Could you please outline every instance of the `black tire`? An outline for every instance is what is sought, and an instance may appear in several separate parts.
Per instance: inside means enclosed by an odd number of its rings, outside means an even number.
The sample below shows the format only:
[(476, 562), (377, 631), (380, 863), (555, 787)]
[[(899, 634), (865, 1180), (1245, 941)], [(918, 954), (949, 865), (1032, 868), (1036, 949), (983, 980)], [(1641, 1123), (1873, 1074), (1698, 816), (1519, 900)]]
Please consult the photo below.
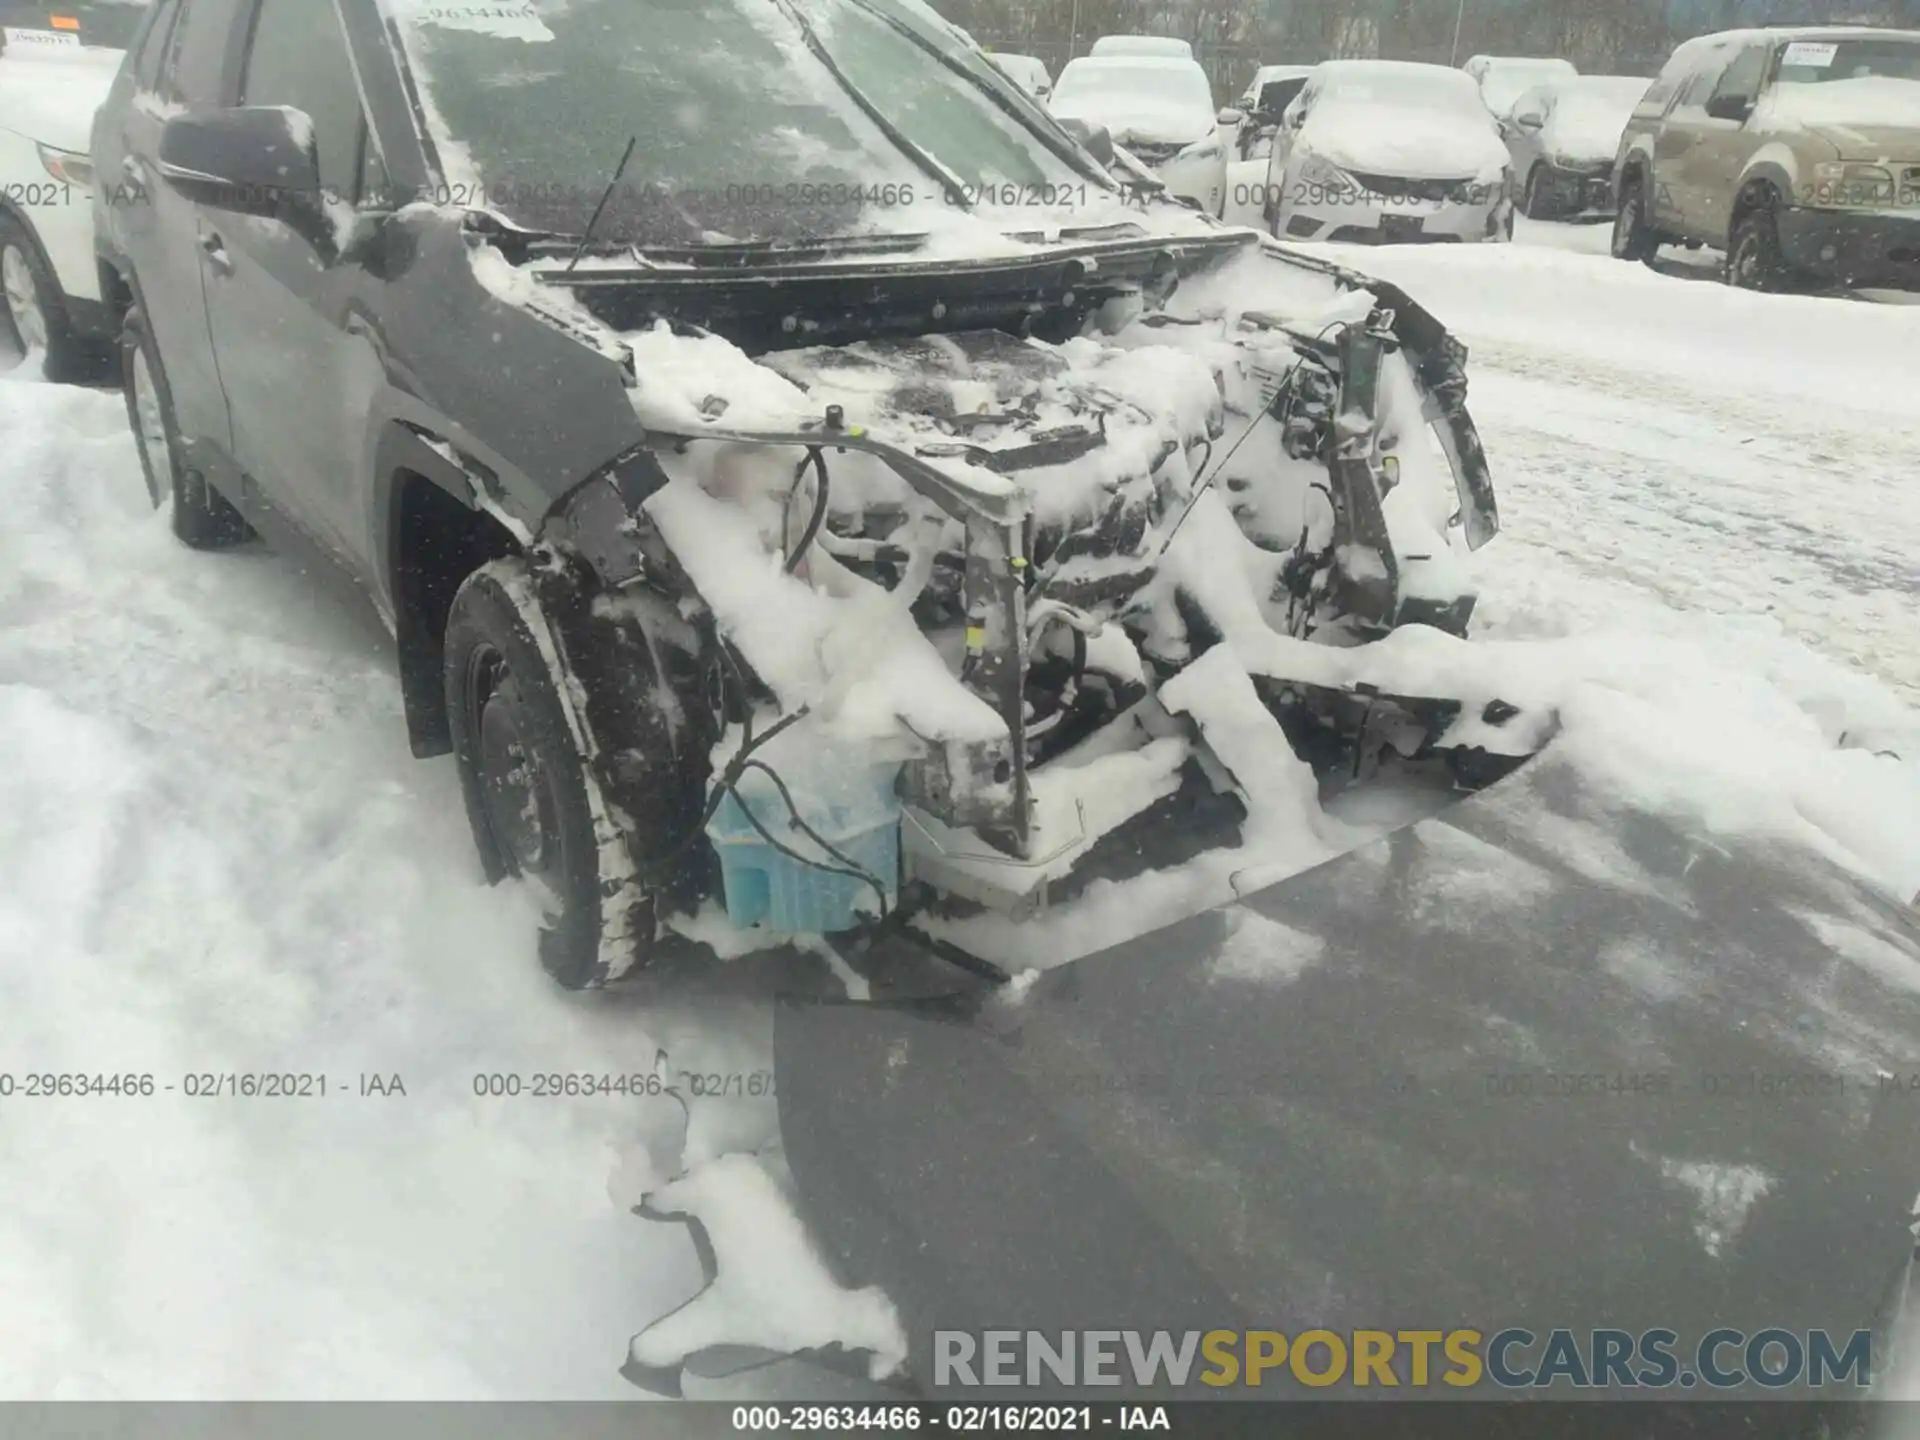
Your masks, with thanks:
[(553, 908), (538, 940), (541, 963), (557, 983), (574, 991), (606, 984), (623, 947), (631, 958), (620, 971), (645, 965), (654, 937), (654, 907), (630, 873), (629, 846), (585, 761), (564, 677), (553, 674), (558, 642), (537, 598), (526, 561), (515, 558), (491, 562), (470, 575), (454, 597), (445, 634), (444, 679), (452, 740), (468, 814), (487, 881), (533, 876), (549, 891)]
[(1536, 165), (1529, 173), (1523, 191), (1520, 207), (1521, 213), (1531, 220), (1550, 220), (1556, 218), (1557, 210), (1552, 192), (1551, 177), (1544, 165)]
[(1648, 219), (1646, 182), (1641, 177), (1635, 177), (1624, 182), (1614, 223), (1610, 249), (1614, 258), (1631, 262), (1650, 263), (1656, 255), (1661, 240)]
[[(0, 210), (0, 293), (0, 321), (23, 354), (37, 348), (43, 355), (43, 372), (47, 380), (61, 384), (97, 379), (102, 369), (100, 351), (76, 334), (62, 288), (34, 233), (13, 213)], [(15, 312), (15, 275), (32, 288), (32, 303), (39, 318), (34, 327), (43, 332), (31, 342)]]
[(181, 447), (170, 388), (158, 348), (137, 305), (126, 315), (121, 338), (121, 368), (123, 399), (148, 488), (157, 505), (162, 497), (171, 497), (171, 530), (181, 542), (196, 550), (221, 550), (247, 541), (254, 533), (238, 510), (200, 474), (187, 470), (180, 460)]
[(1794, 288), (1795, 276), (1782, 251), (1774, 209), (1770, 199), (1755, 203), (1736, 218), (1729, 238), (1726, 266), (1726, 282), (1734, 287), (1763, 293), (1782, 293)]

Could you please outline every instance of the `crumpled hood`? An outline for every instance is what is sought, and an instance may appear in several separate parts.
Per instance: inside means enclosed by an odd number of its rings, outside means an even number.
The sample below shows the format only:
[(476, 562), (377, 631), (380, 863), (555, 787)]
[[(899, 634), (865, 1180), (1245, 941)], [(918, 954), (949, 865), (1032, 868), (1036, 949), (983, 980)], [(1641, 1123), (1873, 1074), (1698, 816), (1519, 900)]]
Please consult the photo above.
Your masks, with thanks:
[(1384, 104), (1321, 107), (1310, 117), (1302, 132), (1302, 143), (1342, 169), (1412, 179), (1472, 179), (1505, 166), (1509, 156), (1491, 119), (1436, 113), (1430, 110)]
[(1246, 900), (1048, 972), (1015, 999), (960, 998), (892, 1007), (794, 1002), (775, 1026), (781, 1130), (808, 1223), (853, 1284), (880, 1284), (902, 1313), (917, 1375), (925, 1377), (935, 1329), (1281, 1329), (1468, 1325), (1677, 1330), (1682, 1352), (1715, 1326), (1868, 1329), (1913, 1243), (1906, 1227), (1920, 1180), (1920, 1101), (1879, 1079), (1920, 1055), (1920, 924), (1807, 852), (1721, 836), (1604, 801), (1550, 751), (1494, 790)]

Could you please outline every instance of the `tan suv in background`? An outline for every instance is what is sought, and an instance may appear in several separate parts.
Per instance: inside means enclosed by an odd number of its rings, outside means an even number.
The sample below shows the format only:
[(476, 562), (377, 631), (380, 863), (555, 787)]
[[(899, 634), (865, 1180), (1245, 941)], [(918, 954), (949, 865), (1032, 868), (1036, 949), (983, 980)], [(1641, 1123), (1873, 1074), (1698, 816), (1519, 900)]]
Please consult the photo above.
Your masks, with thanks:
[(1662, 243), (1702, 243), (1726, 249), (1728, 282), (1755, 290), (1782, 290), (1810, 280), (1920, 289), (1920, 31), (1826, 26), (1731, 31), (1700, 37), (1680, 45), (1636, 109), (1622, 137), (1613, 175), (1618, 209), (1611, 250), (1618, 259), (1648, 260)]

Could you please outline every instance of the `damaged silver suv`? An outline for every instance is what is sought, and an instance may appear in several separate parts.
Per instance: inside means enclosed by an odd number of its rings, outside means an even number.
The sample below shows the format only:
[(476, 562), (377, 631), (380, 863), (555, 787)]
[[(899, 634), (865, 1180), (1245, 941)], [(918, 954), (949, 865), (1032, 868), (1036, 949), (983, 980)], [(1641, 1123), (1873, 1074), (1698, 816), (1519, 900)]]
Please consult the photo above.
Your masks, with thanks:
[(532, 881), (548, 907), (542, 958), (563, 985), (593, 987), (648, 961), (672, 933), (791, 938), (888, 928), (939, 945), (916, 919), (953, 908), (1024, 916), (1144, 854), (1138, 837), (1189, 803), (1225, 806), (1228, 828), (1159, 825), (1191, 848), (1234, 846), (1233, 826), (1273, 801), (1275, 765), (1362, 776), (1388, 752), (1475, 785), (1537, 746), (1537, 726), (1498, 697), (1438, 684), (1475, 601), (1462, 558), (1496, 533), (1494, 498), (1465, 402), (1464, 351), (1402, 292), (1222, 226), (1120, 170), (1099, 131), (1066, 131), (919, 0), (522, 0), (494, 6), (396, 0), (158, 0), (95, 126), (97, 243), (124, 331), (126, 402), (151, 489), (186, 544), (217, 548), (258, 532), (336, 560), (372, 594), (394, 631), (413, 752), (455, 753), (486, 874)]

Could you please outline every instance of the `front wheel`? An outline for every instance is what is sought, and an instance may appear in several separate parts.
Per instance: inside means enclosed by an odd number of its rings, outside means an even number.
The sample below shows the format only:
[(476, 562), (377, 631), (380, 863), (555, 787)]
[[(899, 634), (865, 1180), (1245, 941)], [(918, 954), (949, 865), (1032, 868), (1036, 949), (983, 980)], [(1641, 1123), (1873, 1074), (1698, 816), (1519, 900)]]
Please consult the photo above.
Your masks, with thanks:
[(1781, 247), (1776, 216), (1770, 205), (1758, 204), (1737, 219), (1730, 236), (1727, 263), (1727, 283), (1739, 288), (1766, 293), (1777, 293), (1791, 289), (1793, 276)]
[(1612, 233), (1611, 252), (1614, 258), (1626, 261), (1645, 263), (1654, 259), (1660, 241), (1651, 226), (1648, 213), (1645, 182), (1636, 178), (1626, 182), (1621, 195)]
[(516, 558), (492, 562), (469, 576), (455, 595), (445, 633), (444, 681), (452, 738), (471, 828), (488, 882), (517, 877), (532, 882), (548, 910), (538, 947), (545, 970), (567, 989), (595, 989), (646, 959), (654, 937), (654, 907), (632, 872), (626, 836), (584, 758), (585, 732), (561, 666), (560, 649), (524, 561)]
[(27, 361), (39, 357), (46, 380), (60, 382), (90, 379), (98, 366), (97, 358), (75, 332), (58, 281), (33, 235), (18, 217), (0, 212), (0, 294), (4, 299), (5, 316), (15, 341)]

